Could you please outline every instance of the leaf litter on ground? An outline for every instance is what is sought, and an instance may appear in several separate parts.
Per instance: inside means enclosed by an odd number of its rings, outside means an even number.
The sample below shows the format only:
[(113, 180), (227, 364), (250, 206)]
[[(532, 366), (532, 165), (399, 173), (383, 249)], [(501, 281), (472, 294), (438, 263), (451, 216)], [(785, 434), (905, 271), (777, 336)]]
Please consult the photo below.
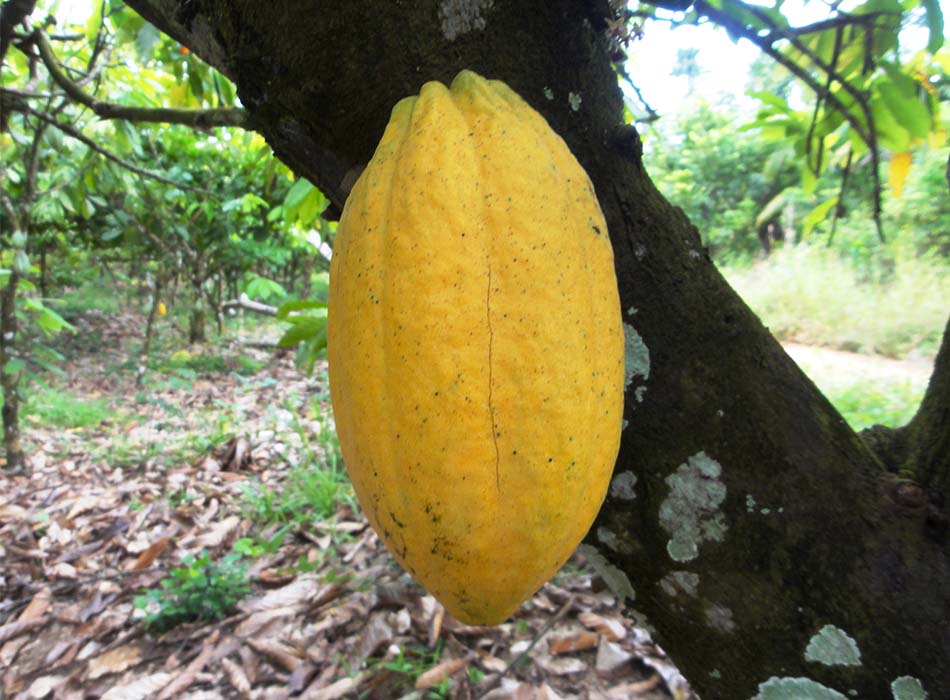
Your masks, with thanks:
[[(0, 697), (69, 700), (210, 699), (214, 698), (334, 700), (340, 698), (427, 700), (446, 697), (464, 700), (684, 700), (693, 697), (683, 677), (578, 554), (506, 623), (495, 627), (468, 626), (453, 618), (396, 564), (349, 497), (338, 498), (330, 515), (263, 524), (247, 494), (277, 494), (294, 469), (314, 469), (323, 447), (307, 439), (324, 431), (329, 399), (324, 374), (302, 375), (287, 352), (270, 353), (231, 341), (225, 350), (258, 360), (262, 368), (253, 378), (226, 373), (195, 377), (186, 383), (153, 381), (144, 396), (135, 371), (115, 372), (141, 328), (126, 318), (90, 317), (111, 341), (109, 353), (84, 348), (68, 361), (69, 392), (110, 397), (122, 418), (76, 430), (30, 422), (24, 434), (32, 465), (25, 475), (0, 475)], [(217, 619), (184, 622), (160, 634), (148, 631), (134, 598), (172, 575), (203, 552), (217, 562), (242, 551), (250, 593)]]

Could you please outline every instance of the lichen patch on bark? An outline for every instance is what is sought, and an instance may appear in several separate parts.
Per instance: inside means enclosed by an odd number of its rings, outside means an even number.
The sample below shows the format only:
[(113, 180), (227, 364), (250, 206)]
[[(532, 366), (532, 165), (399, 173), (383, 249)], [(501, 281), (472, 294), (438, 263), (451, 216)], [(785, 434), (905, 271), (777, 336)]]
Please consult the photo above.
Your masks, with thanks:
[(861, 666), (861, 654), (856, 642), (849, 635), (839, 628), (829, 624), (821, 628), (809, 641), (805, 651), (805, 660), (831, 666)]
[(660, 506), (659, 517), (661, 525), (671, 536), (666, 549), (674, 561), (690, 561), (699, 555), (699, 544), (705, 540), (722, 541), (726, 530), (724, 515), (718, 510), (726, 495), (726, 486), (720, 479), (722, 467), (719, 463), (702, 451), (692, 456), (665, 480), (670, 489), (670, 493)]

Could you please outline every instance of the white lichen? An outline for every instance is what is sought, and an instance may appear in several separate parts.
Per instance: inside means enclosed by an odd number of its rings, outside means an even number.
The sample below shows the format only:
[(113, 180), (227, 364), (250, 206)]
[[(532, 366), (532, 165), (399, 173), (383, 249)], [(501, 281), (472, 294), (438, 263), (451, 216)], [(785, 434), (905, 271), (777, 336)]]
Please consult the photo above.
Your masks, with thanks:
[(690, 561), (698, 556), (700, 543), (707, 540), (720, 541), (724, 538), (726, 529), (724, 515), (717, 510), (726, 497), (726, 486), (719, 478), (721, 474), (721, 465), (702, 451), (688, 458), (687, 462), (679, 466), (676, 472), (666, 477), (665, 481), (670, 489), (670, 493), (660, 506), (659, 513), (660, 524), (671, 536), (666, 548), (671, 558), (676, 561)]
[(638, 243), (634, 249), (634, 254), (637, 260), (640, 261), (646, 256), (647, 252), (647, 248), (642, 244)]
[(715, 604), (711, 604), (706, 607), (704, 612), (707, 624), (714, 629), (724, 633), (731, 633), (735, 631), (736, 627), (733, 617), (732, 611), (728, 608)]
[(634, 393), (634, 397), (637, 403), (642, 403), (646, 392), (646, 386), (640, 386), (635, 389)]
[(635, 486), (637, 479), (636, 475), (631, 471), (623, 471), (618, 474), (612, 479), (609, 490), (610, 497), (621, 500), (634, 500), (636, 497)]
[(860, 651), (855, 640), (842, 630), (829, 624), (821, 628), (809, 641), (804, 654), (805, 659), (810, 662), (819, 663), (830, 666), (861, 666)]
[(632, 316), (637, 314), (638, 310), (635, 306), (631, 306), (626, 310), (627, 315)]
[(572, 111), (579, 111), (582, 99), (579, 93), (577, 93), (573, 92), (569, 92), (568, 99), (569, 104)]
[(553, 100), (554, 98), (554, 94), (553, 90), (549, 87), (545, 86), (543, 90), (544, 97), (548, 100)]
[(754, 498), (751, 494), (747, 494), (746, 499), (746, 506), (747, 512), (751, 513), (754, 512), (756, 506), (756, 502)]
[(891, 684), (891, 690), (894, 700), (926, 700), (929, 696), (918, 679), (910, 676), (903, 676), (894, 680)]
[(489, 10), (493, 7), (493, 0), (443, 0), (440, 5), (438, 14), (443, 35), (448, 41), (453, 41), (458, 37), (476, 30), (483, 30), (487, 25), (483, 12)]
[(623, 325), (625, 337), (625, 356), (624, 387), (625, 393), (636, 376), (642, 377), (643, 382), (649, 378), (650, 370), (650, 357), (648, 348), (640, 335), (632, 325), (625, 323)]
[(773, 676), (759, 686), (757, 695), (751, 700), (847, 700), (846, 696), (839, 692), (810, 679), (802, 677), (787, 677), (779, 678)]
[(676, 597), (681, 592), (691, 597), (695, 597), (700, 580), (699, 575), (692, 572), (678, 570), (670, 572), (660, 580), (660, 587), (663, 592), (672, 597)]

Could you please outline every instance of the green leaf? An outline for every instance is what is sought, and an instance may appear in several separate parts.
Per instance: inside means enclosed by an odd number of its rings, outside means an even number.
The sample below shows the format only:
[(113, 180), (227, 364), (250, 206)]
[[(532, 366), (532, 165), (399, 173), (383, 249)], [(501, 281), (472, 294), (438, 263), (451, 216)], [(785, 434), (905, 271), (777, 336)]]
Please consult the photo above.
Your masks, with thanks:
[(299, 178), (290, 189), (284, 199), (284, 206), (288, 209), (293, 210), (298, 208), (304, 200), (315, 188), (307, 179)]
[(911, 135), (897, 119), (886, 102), (879, 95), (871, 98), (870, 106), (878, 137), (884, 146), (894, 151), (905, 151), (910, 147)]
[(810, 211), (803, 220), (802, 238), (806, 238), (815, 227), (826, 219), (829, 213), (838, 204), (838, 196), (831, 198), (820, 204)]
[(279, 347), (291, 347), (300, 342), (322, 337), (324, 343), (325, 342), (326, 330), (326, 318), (311, 317), (294, 317), (290, 320), (294, 325), (285, 332), (278, 342)]
[(762, 209), (755, 220), (755, 228), (759, 227), (776, 216), (785, 205), (787, 197), (787, 190), (783, 190), (769, 201)]
[(876, 86), (884, 102), (895, 118), (910, 134), (914, 139), (925, 139), (930, 132), (930, 114), (917, 98), (915, 91), (908, 95), (896, 82), (888, 81), (880, 81)]
[(48, 307), (43, 306), (36, 318), (36, 324), (45, 334), (50, 335), (57, 333), (65, 329), (75, 331), (75, 327), (56, 312)]
[(786, 100), (778, 95), (763, 91), (747, 92), (749, 96), (759, 100), (776, 109), (776, 111), (783, 113), (790, 113), (793, 111)]
[(7, 375), (15, 375), (25, 368), (26, 364), (25, 360), (18, 358), (11, 358), (3, 367), (3, 373)]
[(307, 227), (312, 226), (315, 221), (326, 206), (326, 200), (320, 191), (315, 188), (313, 188), (300, 207), (298, 213), (298, 221), (302, 225)]
[(326, 302), (311, 300), (291, 300), (279, 305), (277, 312), (276, 320), (286, 320), (291, 312), (296, 311), (315, 309), (320, 309), (325, 310), (327, 306)]
[(926, 13), (926, 20), (930, 35), (926, 50), (931, 53), (936, 53), (942, 46), (944, 42), (944, 20), (939, 0), (921, 0), (921, 4), (924, 8)]

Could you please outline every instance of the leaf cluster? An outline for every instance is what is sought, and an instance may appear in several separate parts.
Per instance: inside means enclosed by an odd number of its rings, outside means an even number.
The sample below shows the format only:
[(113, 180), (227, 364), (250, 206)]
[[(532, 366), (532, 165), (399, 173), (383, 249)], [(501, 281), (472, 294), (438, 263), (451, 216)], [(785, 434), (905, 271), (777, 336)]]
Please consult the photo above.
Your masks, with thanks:
[(233, 552), (225, 556), (220, 562), (214, 561), (206, 551), (202, 550), (197, 556), (189, 555), (184, 558), (181, 567), (173, 568), (167, 577), (160, 582), (159, 587), (147, 590), (135, 597), (135, 608), (145, 611), (144, 624), (147, 630), (161, 633), (187, 622), (216, 620), (226, 616), (235, 610), (237, 604), (251, 592), (247, 577), (247, 566), (241, 562), (242, 554)]

